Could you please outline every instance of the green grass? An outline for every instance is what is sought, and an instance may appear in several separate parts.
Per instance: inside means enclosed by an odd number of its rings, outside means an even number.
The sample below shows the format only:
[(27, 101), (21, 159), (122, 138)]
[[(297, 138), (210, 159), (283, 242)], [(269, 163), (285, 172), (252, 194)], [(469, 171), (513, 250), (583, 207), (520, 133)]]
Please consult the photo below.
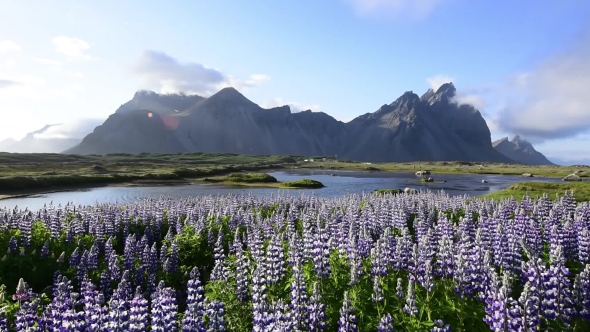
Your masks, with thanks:
[(530, 173), (535, 177), (563, 177), (575, 173), (581, 177), (586, 178), (590, 176), (590, 167), (582, 166), (532, 166), (517, 164), (491, 163), (464, 162), (460, 161), (442, 162), (418, 162), (396, 163), (376, 163), (368, 164), (361, 162), (327, 160), (324, 162), (320, 161), (310, 162), (299, 162), (297, 167), (302, 168), (317, 168), (324, 169), (365, 171), (369, 170), (378, 171), (407, 172), (416, 172), (422, 170), (427, 170), (431, 172), (431, 176), (435, 178), (435, 174), (482, 174), (508, 175), (516, 175), (521, 176), (526, 173)]
[(533, 199), (546, 193), (551, 199), (555, 199), (557, 195), (563, 196), (566, 191), (573, 191), (578, 202), (579, 201), (590, 201), (590, 182), (574, 182), (554, 183), (532, 182), (521, 182), (510, 186), (506, 189), (495, 192), (480, 197), (482, 198), (498, 200), (513, 197), (519, 201), (527, 192)]
[(285, 188), (303, 188), (314, 189), (326, 187), (320, 182), (315, 180), (307, 179), (301, 179), (299, 180), (298, 180), (287, 182), (280, 183), (280, 187)]

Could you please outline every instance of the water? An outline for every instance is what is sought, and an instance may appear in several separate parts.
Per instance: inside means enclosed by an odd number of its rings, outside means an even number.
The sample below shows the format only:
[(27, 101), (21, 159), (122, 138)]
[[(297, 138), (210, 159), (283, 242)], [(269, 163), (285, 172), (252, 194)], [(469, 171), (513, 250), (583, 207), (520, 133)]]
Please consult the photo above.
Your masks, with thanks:
[[(339, 171), (335, 170), (289, 170), (268, 173), (282, 182), (306, 178), (320, 181), (327, 187), (319, 189), (298, 189), (280, 190), (276, 188), (248, 188), (244, 187), (232, 188), (221, 186), (197, 185), (167, 186), (137, 187), (103, 187), (81, 190), (34, 195), (26, 197), (0, 200), (0, 207), (19, 208), (27, 207), (33, 211), (42, 208), (44, 204), (52, 201), (54, 205), (64, 205), (69, 202), (85, 205), (100, 203), (130, 203), (146, 197), (156, 197), (165, 196), (178, 198), (183, 197), (203, 195), (232, 194), (252, 193), (260, 196), (267, 196), (281, 192), (296, 195), (303, 193), (324, 197), (336, 197), (348, 194), (359, 194), (372, 192), (377, 189), (388, 189), (409, 187), (425, 190), (443, 190), (451, 195), (463, 195), (478, 196), (504, 189), (514, 183), (525, 181), (557, 182), (561, 179), (545, 178), (525, 178), (518, 176), (493, 175), (455, 174), (433, 174), (436, 183), (421, 183), (419, 178), (412, 173)], [(438, 182), (444, 180), (448, 181), (445, 183)], [(482, 183), (484, 179), (489, 183)]]

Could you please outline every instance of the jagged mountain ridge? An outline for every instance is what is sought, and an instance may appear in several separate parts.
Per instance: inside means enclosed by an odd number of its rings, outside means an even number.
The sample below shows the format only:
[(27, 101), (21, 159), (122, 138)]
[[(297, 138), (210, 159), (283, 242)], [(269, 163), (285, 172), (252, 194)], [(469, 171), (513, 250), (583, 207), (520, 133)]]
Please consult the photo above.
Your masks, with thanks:
[[(481, 114), (471, 106), (454, 104), (451, 100), (455, 93), (455, 88), (450, 82), (440, 87), (436, 92), (430, 90), (421, 97), (408, 91), (389, 105), (385, 105), (375, 112), (362, 115), (348, 123), (338, 121), (326, 113), (306, 111), (292, 114), (288, 105), (265, 110), (232, 88), (225, 88), (208, 98), (194, 97), (190, 100), (185, 97), (158, 98), (155, 93), (137, 92), (132, 101), (125, 104), (102, 125), (98, 127), (79, 144), (65, 152), (82, 154), (95, 153), (182, 152), (197, 151), (227, 153), (311, 155), (337, 155), (341, 158), (364, 161), (468, 160), (475, 161), (511, 162), (511, 160), (493, 149), (489, 130)], [(146, 144), (151, 131), (135, 127), (148, 126), (168, 143), (164, 145)], [(153, 102), (154, 98), (158, 100), (158, 107), (132, 112), (132, 105), (147, 105)], [(125, 120), (131, 117), (138, 120), (149, 113), (153, 114), (149, 121), (160, 121), (160, 126), (142, 121)], [(168, 111), (180, 108), (179, 112)], [(184, 108), (176, 106), (183, 103)]]
[(493, 142), (492, 145), (497, 151), (509, 158), (519, 163), (530, 165), (555, 165), (550, 161), (541, 153), (535, 150), (535, 149), (531, 143), (523, 139), (517, 134), (511, 141), (506, 137)]
[(26, 136), (19, 140), (7, 139), (0, 142), (0, 152), (23, 153), (59, 153), (80, 143), (83, 140), (79, 138), (59, 138), (55, 137), (49, 138), (39, 138), (35, 136), (38, 134), (42, 134), (50, 128), (61, 124), (49, 124), (38, 130), (28, 133)]

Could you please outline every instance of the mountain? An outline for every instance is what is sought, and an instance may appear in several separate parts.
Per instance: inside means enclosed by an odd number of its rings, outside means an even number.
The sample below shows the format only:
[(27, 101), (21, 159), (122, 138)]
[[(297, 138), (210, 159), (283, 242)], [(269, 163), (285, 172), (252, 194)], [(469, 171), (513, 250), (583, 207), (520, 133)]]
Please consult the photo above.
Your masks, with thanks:
[(535, 149), (531, 143), (523, 139), (517, 134), (511, 141), (506, 137), (493, 142), (492, 145), (494, 149), (511, 159), (521, 164), (534, 165), (555, 165), (550, 161), (541, 153), (535, 150)]
[(453, 100), (455, 88), (451, 82), (442, 86), (436, 91), (430, 90), (420, 97), (412, 92), (407, 92), (390, 104), (384, 105), (376, 112), (364, 114), (346, 124), (325, 113), (308, 111), (292, 113), (288, 105), (265, 110), (233, 88), (225, 88), (208, 98), (180, 95), (160, 95), (153, 92), (143, 91), (136, 93), (132, 100), (123, 105), (79, 144), (65, 153), (88, 154), (154, 152), (207, 152), (261, 154), (320, 155), (338, 155), (340, 159), (367, 161), (416, 161), (457, 160), (507, 162), (512, 161), (492, 147), (490, 132), (485, 121), (477, 109), (467, 105), (458, 105)]
[(7, 139), (0, 142), (0, 152), (25, 153), (59, 153), (80, 143), (82, 139), (74, 138), (50, 138), (38, 137), (37, 135), (45, 133), (49, 128), (60, 125), (58, 124), (54, 124), (50, 125), (47, 125), (40, 129), (29, 133), (23, 138), (21, 140)]
[(456, 91), (452, 83), (443, 84), (437, 91), (428, 90), (421, 98), (411, 91), (406, 92), (391, 104), (383, 106), (375, 112), (360, 116), (348, 123), (349, 133), (345, 154), (349, 159), (382, 162), (388, 161), (405, 162), (421, 160), (426, 161), (460, 160), (481, 161), (510, 162), (507, 158), (495, 151), (491, 145), (491, 135), (486, 123), (478, 110), (468, 105), (458, 105), (452, 101)]

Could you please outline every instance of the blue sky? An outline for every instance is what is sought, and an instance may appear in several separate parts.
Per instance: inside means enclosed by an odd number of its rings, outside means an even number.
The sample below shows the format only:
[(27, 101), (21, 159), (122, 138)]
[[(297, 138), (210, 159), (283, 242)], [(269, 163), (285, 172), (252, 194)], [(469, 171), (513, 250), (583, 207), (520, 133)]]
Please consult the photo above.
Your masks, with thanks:
[(58, 135), (81, 135), (112, 113), (139, 89), (151, 89), (158, 92), (175, 92), (179, 90), (206, 95), (224, 86), (234, 86), (254, 102), (266, 107), (290, 104), (294, 110), (309, 108), (327, 113), (344, 121), (375, 110), (409, 90), (422, 94), (431, 86), (452, 79), (458, 90), (458, 102), (474, 104), (482, 111), (495, 139), (518, 134), (534, 142), (538, 150), (559, 161), (590, 158), (590, 96), (590, 22), (583, 22), (590, 14), (590, 1), (381, 0), (225, 1), (8, 1), (0, 0), (0, 140), (9, 137), (18, 138), (49, 123), (65, 123)]

